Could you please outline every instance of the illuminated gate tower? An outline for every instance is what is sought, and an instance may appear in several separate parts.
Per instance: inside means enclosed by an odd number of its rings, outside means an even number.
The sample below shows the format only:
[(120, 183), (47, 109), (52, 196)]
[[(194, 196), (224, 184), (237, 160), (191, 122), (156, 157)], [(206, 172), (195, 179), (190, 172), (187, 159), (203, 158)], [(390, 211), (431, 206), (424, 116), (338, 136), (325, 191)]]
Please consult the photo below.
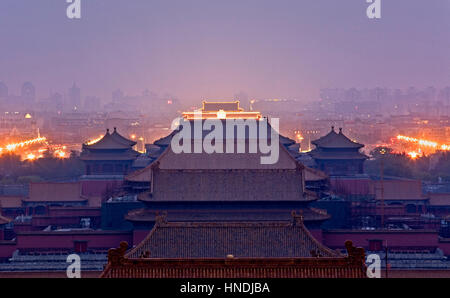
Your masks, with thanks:
[[(150, 182), (150, 190), (139, 195), (139, 200), (146, 204), (146, 208), (129, 212), (126, 219), (132, 222), (136, 230), (150, 230), (153, 226), (159, 213), (167, 213), (167, 221), (281, 221), (290, 220), (293, 209), (300, 214), (308, 228), (319, 228), (322, 222), (330, 217), (325, 211), (308, 207), (309, 204), (317, 199), (314, 193), (305, 189), (305, 167), (294, 158), (294, 153), (289, 151), (289, 147), (296, 142), (280, 135), (278, 144), (279, 158), (274, 164), (261, 164), (261, 153), (249, 153), (247, 149), (244, 153), (185, 153), (174, 153), (170, 146), (177, 129), (167, 136), (157, 141), (152, 145), (160, 148), (154, 156), (155, 160), (150, 165), (127, 176), (126, 180), (132, 182)], [(191, 123), (197, 119), (215, 119), (222, 122), (225, 129), (226, 119), (262, 119), (260, 112), (246, 112), (239, 108), (239, 102), (203, 102), (202, 114), (190, 112), (183, 113), (184, 120)], [(249, 133), (245, 132), (244, 140), (233, 139), (235, 147), (238, 141), (249, 142)], [(203, 140), (208, 133), (203, 131)], [(270, 124), (267, 130), (273, 130)]]

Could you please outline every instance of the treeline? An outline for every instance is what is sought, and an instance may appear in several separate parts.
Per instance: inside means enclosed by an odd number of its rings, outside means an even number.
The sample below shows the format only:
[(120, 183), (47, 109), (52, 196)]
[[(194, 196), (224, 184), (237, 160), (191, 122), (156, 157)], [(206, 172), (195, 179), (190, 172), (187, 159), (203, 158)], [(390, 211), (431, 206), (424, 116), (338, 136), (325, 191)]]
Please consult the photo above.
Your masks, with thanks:
[(70, 158), (58, 158), (48, 155), (32, 161), (26, 160), (22, 161), (19, 155), (12, 153), (6, 153), (1, 155), (0, 156), (0, 184), (28, 184), (29, 182), (50, 181), (61, 181), (74, 179), (84, 174), (84, 165), (83, 163), (76, 154), (71, 154)]
[(383, 147), (378, 147), (370, 153), (371, 159), (367, 160), (365, 164), (365, 172), (370, 175), (380, 176), (382, 167), (384, 176), (391, 176), (415, 179), (420, 179), (426, 181), (438, 181), (440, 180), (450, 182), (450, 152), (440, 152), (430, 155), (417, 156), (414, 160), (405, 153), (393, 153), (391, 148)]

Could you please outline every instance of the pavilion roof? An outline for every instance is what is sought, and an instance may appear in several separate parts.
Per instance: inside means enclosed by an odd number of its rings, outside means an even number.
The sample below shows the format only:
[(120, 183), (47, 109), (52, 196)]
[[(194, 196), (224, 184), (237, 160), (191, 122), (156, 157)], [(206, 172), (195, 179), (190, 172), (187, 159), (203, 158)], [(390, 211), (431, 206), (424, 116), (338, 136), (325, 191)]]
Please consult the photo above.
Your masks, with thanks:
[(334, 127), (332, 127), (331, 131), (326, 135), (318, 139), (311, 142), (313, 144), (317, 146), (315, 147), (328, 148), (361, 148), (365, 146), (351, 140), (346, 136), (342, 133), (342, 129), (340, 129), (339, 133), (335, 133)]
[(136, 142), (128, 139), (124, 137), (118, 133), (116, 128), (115, 126), (113, 132), (110, 136), (119, 142), (126, 144), (130, 146), (132, 146), (136, 145)]
[(90, 149), (129, 149), (137, 143), (128, 139), (127, 139), (121, 135), (117, 132), (116, 128), (114, 128), (114, 132), (111, 134), (108, 129), (105, 135), (97, 142), (89, 145), (87, 144), (83, 144), (83, 148)]

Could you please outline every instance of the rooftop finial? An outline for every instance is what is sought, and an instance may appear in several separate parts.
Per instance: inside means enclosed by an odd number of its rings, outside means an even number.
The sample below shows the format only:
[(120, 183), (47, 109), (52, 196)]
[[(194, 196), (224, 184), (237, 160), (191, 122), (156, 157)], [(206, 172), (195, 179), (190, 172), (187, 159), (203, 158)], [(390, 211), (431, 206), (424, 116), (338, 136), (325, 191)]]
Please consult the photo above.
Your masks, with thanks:
[(342, 128), (339, 128), (339, 133), (342, 134)]
[(300, 210), (299, 214), (294, 210), (291, 211), (292, 221), (293, 226), (299, 225), (303, 224), (303, 210)]
[(116, 132), (116, 127), (114, 127), (114, 132)]
[(332, 131), (334, 131), (334, 126), (331, 126)]
[(119, 246), (120, 247), (116, 248), (109, 249), (108, 254), (108, 262), (113, 265), (118, 265), (122, 263), (125, 257), (125, 254), (128, 247), (128, 243), (126, 241), (122, 241)]
[(167, 212), (161, 212), (157, 211), (155, 215), (155, 224), (159, 226), (161, 226), (167, 223)]
[(106, 129), (107, 133), (108, 135), (109, 133), (109, 128)]

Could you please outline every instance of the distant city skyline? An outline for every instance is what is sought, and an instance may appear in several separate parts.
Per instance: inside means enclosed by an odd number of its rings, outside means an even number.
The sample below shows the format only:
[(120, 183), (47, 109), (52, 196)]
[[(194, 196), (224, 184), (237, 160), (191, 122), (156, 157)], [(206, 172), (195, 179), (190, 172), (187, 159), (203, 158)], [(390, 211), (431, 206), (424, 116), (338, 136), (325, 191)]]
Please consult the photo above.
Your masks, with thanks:
[(358, 0), (339, 2), (330, 0), (316, 1), (212, 1), (195, 0), (187, 1), (149, 1), (137, 0), (132, 3), (116, 0), (83, 1), (83, 15), (81, 20), (68, 20), (65, 14), (66, 1), (49, 1), (3, 0), (0, 4), (0, 78), (8, 87), (10, 94), (19, 94), (23, 83), (30, 80), (36, 88), (36, 98), (46, 97), (52, 92), (66, 92), (74, 82), (81, 88), (83, 98), (88, 95), (101, 97), (103, 101), (108, 101), (113, 91), (120, 88), (125, 94), (136, 95), (147, 89), (160, 94), (169, 93), (186, 102), (196, 103), (200, 99), (229, 99), (242, 91), (253, 97), (262, 98), (279, 98), (318, 99), (321, 88), (365, 88), (382, 87), (406, 89), (410, 86), (442, 88), (450, 84), (450, 59), (447, 52), (450, 47), (450, 1), (427, 1), (411, 0), (383, 1), (381, 20), (368, 20), (365, 14), (366, 1)]

